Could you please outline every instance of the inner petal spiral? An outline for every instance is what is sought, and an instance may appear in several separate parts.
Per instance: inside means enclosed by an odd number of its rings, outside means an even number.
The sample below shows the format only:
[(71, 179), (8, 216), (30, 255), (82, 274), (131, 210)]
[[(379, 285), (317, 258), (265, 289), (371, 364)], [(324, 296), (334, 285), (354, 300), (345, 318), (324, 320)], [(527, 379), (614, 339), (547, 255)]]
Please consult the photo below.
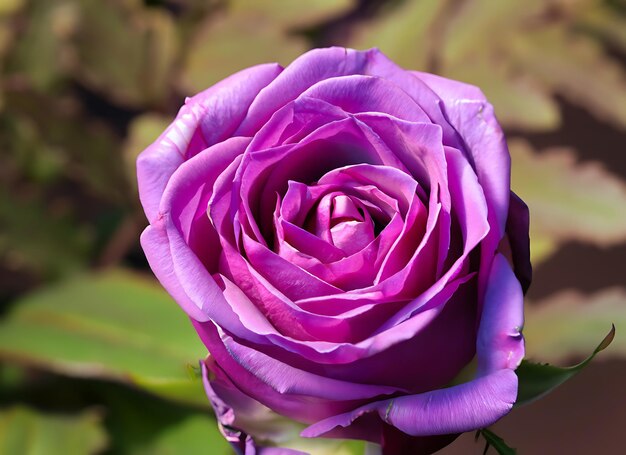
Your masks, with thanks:
[(352, 254), (360, 250), (374, 240), (375, 236), (374, 224), (366, 209), (361, 202), (350, 196), (344, 194), (340, 194), (332, 198), (330, 205), (329, 228), (330, 242), (348, 255)]

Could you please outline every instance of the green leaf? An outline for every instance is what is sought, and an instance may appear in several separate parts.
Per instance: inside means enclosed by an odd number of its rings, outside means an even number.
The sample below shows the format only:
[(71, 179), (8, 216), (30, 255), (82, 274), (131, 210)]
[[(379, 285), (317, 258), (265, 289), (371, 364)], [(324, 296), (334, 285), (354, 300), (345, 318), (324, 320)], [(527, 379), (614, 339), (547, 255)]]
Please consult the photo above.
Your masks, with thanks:
[[(526, 305), (524, 334), (527, 357), (540, 358), (550, 362), (556, 362), (586, 355), (588, 347), (594, 343), (595, 335), (613, 323), (619, 327), (626, 327), (626, 291), (621, 288), (612, 288), (586, 296), (574, 290), (563, 291), (546, 299)], [(618, 337), (615, 341), (609, 355), (626, 356), (626, 338)]]
[(297, 437), (280, 445), (280, 447), (289, 448), (313, 455), (364, 455), (367, 445), (364, 441), (346, 440), (332, 439), (314, 438), (310, 439)]
[(276, 27), (270, 19), (256, 16), (252, 13), (233, 15), (219, 12), (203, 22), (187, 47), (187, 53), (179, 84), (184, 93), (192, 94), (203, 90), (233, 73), (253, 65), (271, 62), (276, 62), (286, 65), (309, 48), (303, 38), (290, 35)]
[[(505, 126), (536, 130), (549, 130), (557, 127), (554, 95), (562, 96), (622, 128), (626, 128), (626, 73), (617, 60), (606, 53), (602, 46), (602, 40), (619, 46), (624, 37), (624, 21), (614, 12), (608, 13), (591, 0), (567, 2), (547, 2), (540, 0), (516, 1), (465, 0), (447, 14), (448, 20), (442, 27), (441, 39), (437, 40), (439, 52), (435, 57), (443, 74), (454, 74), (458, 78), (479, 84), (489, 96), (495, 91), (494, 105)], [(532, 109), (537, 109), (539, 118), (532, 119)], [(527, 101), (523, 99), (524, 91), (531, 95)], [(591, 11), (605, 11), (594, 16)], [(504, 66), (506, 74), (499, 74)], [(510, 93), (511, 99), (507, 100), (506, 93)]]
[[(518, 34), (526, 22), (541, 15), (546, 7), (544, 2), (532, 0), (527, 2), (476, 0), (464, 1), (454, 12), (447, 14), (450, 18), (438, 43), (440, 53), (437, 57), (440, 65), (439, 72), (448, 77), (468, 82), (481, 88), (494, 107), (500, 121), (505, 127), (535, 131), (545, 131), (557, 128), (560, 124), (560, 115), (558, 106), (547, 86), (539, 81), (522, 68), (513, 64), (508, 43)], [(492, 36), (499, 36), (496, 41)]]
[(19, 10), (24, 6), (25, 0), (3, 0), (0, 4), (0, 16), (7, 15), (14, 13)]
[(44, 414), (22, 406), (16, 406), (0, 411), (0, 453), (7, 454), (42, 455), (84, 455), (100, 453), (107, 446), (107, 437), (101, 425), (101, 416), (95, 411), (86, 411), (78, 415), (60, 415)]
[(567, 98), (573, 103), (583, 106), (598, 117), (611, 122), (622, 129), (626, 129), (626, 73), (617, 61), (608, 56), (597, 42), (585, 36), (572, 36), (562, 27), (555, 27), (526, 34), (510, 44), (520, 67), (533, 74), (555, 92)]
[(601, 39), (620, 49), (622, 52), (626, 52), (626, 17), (615, 12), (604, 4), (599, 2), (581, 17), (577, 24), (577, 26), (586, 31), (592, 36), (597, 36)]
[(516, 371), (519, 381), (518, 397), (515, 406), (520, 406), (536, 400), (544, 396), (577, 374), (600, 352), (610, 345), (614, 338), (615, 334), (615, 328), (614, 324), (609, 332), (589, 357), (577, 365), (570, 367), (558, 367), (547, 364), (539, 364), (524, 360)]
[(513, 448), (509, 447), (503, 439), (491, 431), (487, 429), (482, 429), (477, 431), (483, 437), (487, 443), (484, 453), (487, 453), (489, 447), (493, 447), (499, 455), (514, 455), (518, 452)]
[(535, 246), (540, 245), (543, 249), (542, 253), (554, 251), (555, 244), (575, 240), (605, 246), (626, 242), (626, 211), (622, 209), (626, 204), (626, 184), (611, 174), (597, 163), (577, 163), (573, 151), (565, 149), (548, 149), (539, 154), (535, 153), (529, 144), (520, 140), (513, 140), (509, 142), (512, 159), (512, 189), (529, 205), (531, 216), (531, 251), (533, 262), (538, 263), (540, 258), (535, 256)]
[[(83, 190), (113, 202), (127, 201), (129, 197), (121, 161), (116, 153), (121, 148), (118, 139), (108, 126), (91, 118), (80, 105), (67, 96), (56, 96), (22, 90), (14, 90), (6, 93), (6, 103), (7, 111), (11, 110), (11, 117), (7, 119), (7, 136), (11, 137), (10, 150), (19, 157), (25, 168), (31, 160), (44, 163), (57, 174), (61, 173), (67, 179), (81, 184)], [(35, 177), (34, 172), (29, 171), (30, 176)], [(85, 149), (85, 144), (89, 144), (88, 150)], [(50, 112), (56, 113), (51, 117)]]
[[(0, 234), (0, 252), (15, 269), (28, 269), (45, 278), (56, 278), (77, 270), (86, 263), (93, 233), (88, 226), (82, 226), (70, 215), (56, 213), (40, 201), (20, 195), (13, 195), (0, 188), (0, 222), (3, 228)], [(42, 223), (47, 227), (41, 230)]]
[(105, 94), (118, 104), (131, 107), (137, 107), (159, 105), (167, 97), (171, 74), (173, 70), (178, 46), (174, 21), (169, 13), (161, 9), (143, 7), (139, 2), (110, 1), (105, 8), (98, 0), (84, 0), (81, 4), (80, 24), (72, 38), (73, 48), (76, 55), (72, 68), (80, 81), (95, 90)]
[[(494, 49), (507, 46), (511, 36), (516, 35), (525, 22), (530, 18), (539, 16), (547, 7), (546, 3), (541, 0), (530, 0), (522, 2), (513, 1), (467, 0), (460, 5), (455, 14), (450, 14), (450, 19), (445, 31), (445, 39), (442, 44), (441, 59), (444, 66), (458, 63), (462, 61), (467, 62), (479, 55), (487, 55), (492, 54)], [(498, 39), (494, 39), (496, 35)]]
[(406, 1), (386, 14), (382, 15), (357, 27), (348, 42), (348, 46), (360, 49), (377, 47), (396, 63), (408, 69), (418, 69), (427, 70), (438, 42), (435, 36), (440, 27), (437, 27), (441, 15), (449, 6), (450, 0)]
[(8, 64), (9, 73), (24, 76), (26, 80), (36, 88), (43, 91), (53, 88), (64, 75), (65, 67), (69, 57), (67, 45), (69, 37), (73, 32), (77, 19), (77, 5), (67, 2), (42, 0), (30, 2), (28, 14), (28, 22), (16, 45), (11, 54)]
[(198, 405), (208, 406), (201, 381), (192, 379), (188, 372), (188, 365), (193, 364), (206, 355), (206, 351), (184, 313), (161, 288), (151, 281), (122, 270), (94, 275), (81, 276), (53, 288), (44, 289), (17, 302), (14, 310), (0, 322), (0, 356), (73, 376), (100, 378), (108, 378), (136, 385), (164, 397)]
[(220, 432), (216, 421), (210, 413), (160, 400), (147, 395), (111, 384), (101, 384), (95, 393), (100, 393), (107, 408), (107, 418), (105, 423), (111, 435), (111, 452), (115, 454), (134, 455), (176, 455), (182, 453), (186, 455), (232, 455), (232, 449)]
[(229, 6), (229, 11), (235, 15), (243, 14), (247, 15), (251, 15), (263, 20), (270, 19), (274, 27), (285, 29), (298, 28), (315, 25), (339, 16), (347, 12), (355, 6), (355, 0), (308, 0), (305, 5), (299, 2), (279, 0), (231, 0)]

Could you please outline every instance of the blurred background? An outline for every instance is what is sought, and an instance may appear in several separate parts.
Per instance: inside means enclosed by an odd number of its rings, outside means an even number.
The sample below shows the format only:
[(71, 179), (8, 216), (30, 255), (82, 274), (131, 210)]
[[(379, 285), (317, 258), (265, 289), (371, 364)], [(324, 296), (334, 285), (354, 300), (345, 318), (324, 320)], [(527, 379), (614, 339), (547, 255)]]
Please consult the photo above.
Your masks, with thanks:
[[(528, 295), (526, 333), (529, 358), (563, 365), (572, 364), (588, 355), (615, 322), (616, 341), (583, 372), (547, 398), (514, 411), (493, 429), (522, 454), (622, 453), (626, 415), (626, 93), (626, 2), (618, 0), (309, 0), (305, 2), (267, 0), (0, 0), (0, 454), (229, 454), (217, 431), (197, 376), (197, 360), (205, 354), (185, 316), (154, 281), (137, 240), (146, 223), (136, 193), (134, 161), (138, 153), (161, 133), (187, 97), (244, 67), (273, 60), (286, 64), (307, 49), (335, 44), (364, 49), (376, 46), (405, 68), (425, 70), (479, 85), (491, 100), (506, 131), (513, 159), (513, 188), (531, 206), (534, 282)], [(467, 434), (441, 453), (480, 454), (484, 447)], [(327, 453), (352, 453), (347, 445)]]

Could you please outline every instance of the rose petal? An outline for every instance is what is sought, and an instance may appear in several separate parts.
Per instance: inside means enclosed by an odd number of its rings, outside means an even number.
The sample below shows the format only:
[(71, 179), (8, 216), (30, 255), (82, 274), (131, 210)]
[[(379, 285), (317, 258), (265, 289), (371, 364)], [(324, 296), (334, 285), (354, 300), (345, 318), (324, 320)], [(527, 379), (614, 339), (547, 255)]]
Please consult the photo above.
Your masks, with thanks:
[(235, 135), (249, 136), (267, 122), (273, 113), (289, 102), (296, 98), (308, 88), (318, 82), (334, 77), (352, 74), (363, 74), (367, 69), (370, 54), (377, 51), (369, 51), (363, 52), (337, 47), (322, 49), (314, 49), (304, 54), (295, 60), (271, 83), (261, 91), (250, 107), (247, 115)]
[[(186, 100), (186, 105), (198, 120), (199, 129), (207, 147), (231, 137), (239, 136), (234, 133), (244, 119), (250, 106), (263, 89), (280, 75), (284, 68), (277, 64), (262, 64), (245, 69), (232, 75), (202, 92)], [(188, 151), (187, 158), (193, 156)]]
[(382, 78), (391, 82), (399, 87), (410, 96), (417, 105), (426, 113), (429, 118), (431, 123), (439, 126), (442, 130), (443, 145), (459, 148), (463, 146), (463, 141), (454, 127), (450, 124), (442, 107), (442, 103), (438, 93), (410, 72), (405, 70), (397, 65), (381, 52), (377, 51), (370, 54), (369, 61), (369, 70), (368, 74)]
[(532, 270), (530, 258), (529, 219), (529, 211), (527, 205), (512, 191), (509, 206), (509, 212), (507, 220), (506, 230), (512, 251), (512, 255), (515, 273), (521, 284), (525, 294), (532, 279)]
[[(340, 401), (346, 400), (369, 399), (382, 395), (390, 395), (404, 391), (400, 388), (388, 386), (362, 384), (337, 380), (295, 368), (279, 360), (238, 343), (218, 329), (221, 339), (233, 360), (257, 378), (280, 394), (285, 395), (302, 395)], [(227, 365), (220, 364), (221, 368), (228, 372)]]
[[(291, 449), (276, 447), (263, 447), (257, 444), (249, 433), (253, 432), (255, 436), (261, 440), (279, 440), (285, 436), (281, 433), (287, 433), (292, 430), (279, 422), (273, 424), (276, 420), (277, 415), (268, 408), (243, 393), (224, 375), (219, 373), (219, 369), (215, 368), (211, 372), (206, 364), (213, 360), (209, 358), (206, 362), (201, 362), (203, 382), (206, 393), (212, 405), (219, 423), (220, 430), (225, 438), (232, 446), (236, 453), (244, 455), (308, 455), (303, 452)], [(278, 425), (281, 428), (275, 429)], [(208, 376), (213, 376), (212, 380)]]
[(459, 81), (448, 79), (434, 74), (417, 71), (408, 71), (423, 82), (433, 91), (446, 103), (455, 100), (464, 101), (462, 100), (475, 101), (486, 101), (486, 98), (480, 89), (476, 86)]
[[(241, 322), (240, 328), (234, 324), (219, 324), (229, 332), (251, 343), (262, 352), (271, 351), (285, 358), (299, 358), (306, 362), (312, 362), (330, 365), (340, 365), (371, 357), (403, 342), (412, 339), (438, 315), (445, 308), (445, 304), (464, 282), (472, 277), (469, 276), (446, 284), (440, 283), (426, 291), (420, 298), (424, 302), (431, 301), (435, 303), (431, 308), (389, 330), (381, 331), (373, 336), (355, 343), (318, 341), (302, 341), (279, 333), (255, 305), (250, 302), (247, 296), (235, 286), (229, 286), (227, 280), (224, 292), (227, 296), (225, 303), (231, 307), (229, 314), (236, 314)], [(359, 314), (372, 308), (372, 304), (368, 305), (360, 300), (356, 310), (340, 316), (344, 319), (354, 314)], [(369, 296), (352, 296), (357, 300), (367, 298), (380, 303), (380, 296), (373, 295)], [(277, 314), (283, 317), (292, 317), (288, 312), (282, 311)], [(195, 326), (199, 333), (203, 330), (205, 324)], [(207, 330), (211, 328), (212, 324), (206, 323)], [(268, 297), (280, 295), (270, 293)], [(231, 291), (238, 295), (230, 295)]]
[(342, 291), (339, 288), (335, 287), (289, 262), (263, 245), (251, 239), (245, 232), (243, 235), (243, 244), (248, 260), (252, 266), (259, 274), (263, 276), (290, 299), (295, 300), (323, 295), (331, 295)]
[(487, 427), (509, 412), (515, 402), (517, 394), (517, 377), (512, 369), (504, 369), (476, 379), (470, 382), (452, 387), (368, 404), (348, 413), (334, 416), (311, 425), (300, 434), (304, 437), (319, 437), (339, 426), (346, 427), (365, 414), (374, 412), (383, 421), (412, 436), (427, 436), (459, 433)]
[[(488, 265), (503, 235), (509, 209), (510, 189), (510, 157), (503, 132), (496, 119), (492, 107), (478, 88), (458, 82), (434, 76), (413, 73), (415, 77), (426, 82), (442, 100), (442, 108), (450, 123), (463, 139), (464, 146), (458, 148), (466, 153), (475, 170), (487, 200), (491, 232), (482, 244), (482, 262)], [(485, 294), (488, 267), (481, 270), (480, 281), (480, 298)]]
[(521, 288), (505, 258), (498, 254), (493, 263), (477, 341), (478, 372), (476, 378), (469, 382), (448, 388), (371, 403), (344, 414), (335, 416), (314, 424), (302, 432), (303, 437), (318, 437), (339, 426), (346, 427), (352, 424), (361, 416), (368, 413), (376, 412), (381, 420), (412, 436), (420, 436), (459, 433), (491, 425), (511, 409), (517, 397), (517, 377), (514, 371), (524, 355), (523, 338), (520, 331), (523, 321), (523, 299)]
[(214, 325), (204, 325), (200, 334), (203, 342), (209, 349), (216, 363), (211, 367), (216, 372), (221, 370), (224, 375), (229, 378), (237, 378), (237, 388), (246, 395), (254, 397), (257, 401), (283, 415), (300, 422), (309, 423), (325, 417), (346, 411), (359, 405), (364, 400), (340, 400), (317, 398), (294, 393), (284, 394), (279, 392), (245, 369), (242, 365), (235, 361), (223, 343)]
[(238, 137), (228, 139), (209, 148), (183, 163), (172, 175), (166, 187), (160, 203), (159, 214), (168, 214), (186, 242), (210, 271), (216, 271), (217, 256), (213, 253), (219, 248), (219, 240), (206, 214), (214, 183), (220, 175), (237, 157), (241, 155), (251, 139)]
[[(202, 149), (228, 138), (241, 122), (250, 105), (259, 92), (264, 87), (280, 73), (283, 68), (274, 64), (265, 64), (246, 69), (227, 78), (203, 92), (187, 100), (174, 121), (154, 143), (141, 153), (137, 160), (137, 169), (140, 198), (148, 220), (152, 222), (156, 218), (161, 197), (171, 175), (185, 160)], [(198, 130), (202, 131), (203, 140), (195, 140), (196, 145), (192, 151), (189, 146)]]
[(251, 150), (262, 150), (286, 144), (296, 143), (324, 125), (331, 122), (348, 118), (347, 113), (340, 108), (322, 100), (300, 95), (299, 97), (288, 103), (276, 112), (271, 117), (254, 136), (251, 146)]
[[(261, 151), (250, 151), (245, 154), (240, 171), (236, 176), (235, 185), (240, 185), (239, 193), (245, 212), (245, 220), (252, 223), (255, 219), (258, 226), (271, 226), (271, 219), (276, 201), (276, 194), (284, 195), (287, 190), (287, 182), (291, 180), (307, 183), (315, 181), (331, 169), (357, 163), (384, 164), (376, 150), (351, 118), (327, 124), (320, 128), (299, 143)], [(271, 234), (266, 232), (267, 237)]]
[(303, 92), (302, 96), (320, 99), (340, 108), (346, 112), (355, 114), (365, 112), (382, 112), (397, 118), (418, 123), (429, 123), (430, 119), (413, 99), (396, 85), (383, 78), (364, 75), (353, 74), (340, 77), (330, 78), (319, 82)]
[(485, 297), (485, 302), (478, 335), (477, 350), (479, 355), (478, 374), (487, 374), (502, 369), (509, 369), (514, 370), (520, 363), (524, 355), (524, 341), (521, 331), (524, 323), (523, 314), (523, 294), (520, 284), (504, 256), (498, 253), (494, 260), (488, 281), (489, 285)]

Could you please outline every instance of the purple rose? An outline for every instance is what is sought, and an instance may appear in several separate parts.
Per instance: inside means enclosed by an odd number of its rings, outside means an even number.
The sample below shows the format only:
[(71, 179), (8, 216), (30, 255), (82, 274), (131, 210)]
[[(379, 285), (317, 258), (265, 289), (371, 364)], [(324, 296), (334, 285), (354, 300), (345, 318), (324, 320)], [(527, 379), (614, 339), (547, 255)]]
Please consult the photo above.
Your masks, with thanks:
[[(140, 198), (150, 223), (140, 240), (155, 275), (192, 320), (210, 355), (204, 365), (206, 387), (225, 434), (242, 453), (255, 453), (255, 436), (246, 424), (258, 410), (270, 410), (306, 425), (301, 436), (364, 439), (382, 445), (384, 453), (430, 453), (451, 441), (459, 433), (489, 426), (509, 411), (518, 396), (515, 369), (523, 357), (523, 294), (530, 281), (527, 208), (510, 190), (510, 159), (503, 134), (484, 95), (475, 87), (429, 74), (402, 70), (377, 50), (361, 51), (333, 48), (310, 51), (285, 68), (272, 63), (243, 70), (186, 101), (172, 125), (137, 159)], [(473, 378), (459, 383), (459, 372), (476, 359)]]

